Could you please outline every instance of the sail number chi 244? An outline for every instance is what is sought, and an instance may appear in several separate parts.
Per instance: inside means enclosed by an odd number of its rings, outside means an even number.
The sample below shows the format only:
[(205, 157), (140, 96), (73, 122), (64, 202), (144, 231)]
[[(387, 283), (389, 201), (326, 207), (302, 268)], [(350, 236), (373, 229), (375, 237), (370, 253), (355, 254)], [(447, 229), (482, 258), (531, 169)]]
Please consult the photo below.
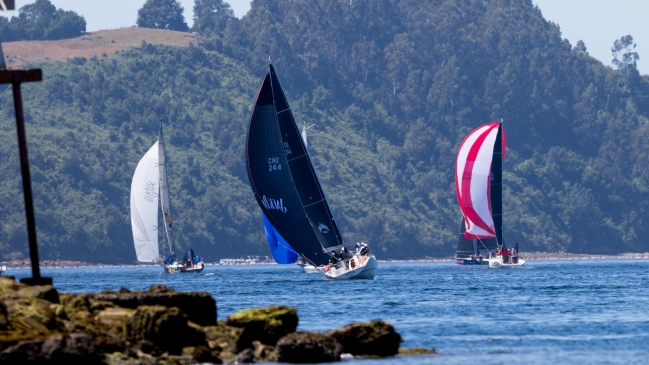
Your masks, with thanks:
[(269, 157), (268, 160), (269, 171), (280, 170), (282, 170), (282, 167), (279, 161), (279, 157)]

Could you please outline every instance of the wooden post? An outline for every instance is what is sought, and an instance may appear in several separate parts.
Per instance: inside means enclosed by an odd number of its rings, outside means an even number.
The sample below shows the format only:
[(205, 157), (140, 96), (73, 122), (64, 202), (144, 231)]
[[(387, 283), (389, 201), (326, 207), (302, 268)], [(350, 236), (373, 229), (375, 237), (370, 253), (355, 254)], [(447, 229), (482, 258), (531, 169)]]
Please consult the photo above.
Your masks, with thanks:
[(25, 207), (32, 273), (32, 277), (21, 279), (21, 282), (31, 285), (45, 285), (52, 284), (52, 278), (41, 277), (39, 262), (35, 220), (31, 187), (31, 183), (23, 111), (21, 92), (21, 83), (42, 81), (42, 72), (39, 68), (31, 70), (0, 70), (0, 84), (12, 84), (13, 90), (14, 102), (20, 161), (22, 177)]

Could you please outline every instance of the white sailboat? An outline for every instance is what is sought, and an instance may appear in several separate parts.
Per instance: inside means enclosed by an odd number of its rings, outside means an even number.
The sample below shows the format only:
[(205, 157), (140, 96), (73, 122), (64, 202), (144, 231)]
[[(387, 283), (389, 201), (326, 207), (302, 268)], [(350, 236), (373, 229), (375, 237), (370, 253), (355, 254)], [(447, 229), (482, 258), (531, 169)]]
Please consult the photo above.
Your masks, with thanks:
[(176, 259), (174, 246), (166, 163), (164, 143), (161, 124), (158, 141), (151, 147), (138, 163), (132, 180), (130, 201), (132, 229), (137, 260), (141, 262), (160, 263), (160, 249), (158, 239), (158, 201), (163, 215), (164, 236), (167, 241), (169, 249), (166, 253), (166, 258), (163, 263), (164, 270), (169, 273), (180, 272), (199, 272), (203, 270), (204, 265), (200, 258), (194, 255), (192, 249), (186, 254), (182, 261)]
[[(506, 149), (506, 141), (502, 121), (485, 124), (475, 129), (466, 137), (460, 146), (457, 157), (455, 178), (457, 198), (463, 215), (464, 222), (463, 227), (465, 231), (461, 237), (458, 246), (458, 252), (464, 252), (464, 257), (456, 255), (456, 263), (461, 264), (470, 264), (483, 263), (483, 259), (475, 260), (479, 253), (478, 246), (486, 249), (489, 253), (488, 263), (490, 268), (521, 267), (526, 260), (511, 257), (512, 250), (508, 249), (503, 234), (503, 209), (502, 176), (504, 156)], [(465, 242), (473, 241), (474, 255), (466, 258), (466, 253), (472, 253), (465, 245), (461, 245), (463, 238)], [(498, 252), (492, 252), (496, 247)], [(518, 250), (518, 243), (514, 250)]]

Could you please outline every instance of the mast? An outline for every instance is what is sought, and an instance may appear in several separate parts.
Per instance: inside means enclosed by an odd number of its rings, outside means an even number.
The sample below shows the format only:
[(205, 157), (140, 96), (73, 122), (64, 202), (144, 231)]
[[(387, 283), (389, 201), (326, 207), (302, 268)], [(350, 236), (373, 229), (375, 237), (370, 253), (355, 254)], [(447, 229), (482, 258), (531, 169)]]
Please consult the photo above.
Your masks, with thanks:
[(173, 239), (173, 232), (170, 211), (170, 204), (167, 174), (166, 169), (166, 162), (162, 128), (162, 122), (160, 122), (160, 129), (158, 142), (159, 150), (158, 162), (160, 178), (160, 197), (163, 219), (163, 223), (169, 247), (170, 256), (175, 257), (175, 253)]
[(497, 243), (499, 247), (506, 247), (503, 238), (503, 231), (502, 227), (503, 223), (502, 180), (503, 151), (502, 134), (503, 132), (502, 121), (501, 119), (494, 146), (491, 169), (490, 188), (491, 207)]
[(277, 112), (277, 119), (289, 166), (299, 197), (308, 219), (325, 253), (330, 252), (345, 246), (344, 240), (340, 232), (336, 222), (307, 151), (307, 147), (303, 140), (289, 104), (278, 77), (271, 63), (269, 69), (273, 99)]

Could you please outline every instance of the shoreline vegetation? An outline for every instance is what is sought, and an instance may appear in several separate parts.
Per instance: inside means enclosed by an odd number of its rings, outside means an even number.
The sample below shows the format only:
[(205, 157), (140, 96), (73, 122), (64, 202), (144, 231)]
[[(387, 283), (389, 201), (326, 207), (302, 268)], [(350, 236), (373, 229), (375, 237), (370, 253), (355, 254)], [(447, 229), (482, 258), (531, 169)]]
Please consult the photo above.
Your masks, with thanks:
[(283, 362), (288, 363), (313, 363), (339, 361), (343, 358), (356, 357), (386, 357), (436, 354), (435, 350), (419, 348), (406, 349), (399, 347), (403, 339), (390, 323), (379, 320), (363, 323), (354, 323), (326, 332), (296, 331), (299, 321), (296, 308), (281, 306), (249, 309), (232, 314), (223, 321), (217, 321), (217, 304), (211, 294), (204, 292), (177, 292), (172, 288), (160, 284), (152, 285), (147, 291), (132, 291), (123, 287), (117, 291), (104, 290), (100, 293), (85, 293), (81, 294), (59, 293), (53, 285), (29, 286), (15, 281), (13, 277), (0, 277), (0, 364), (25, 364), (74, 363), (119, 365), (221, 363)]
[[(529, 260), (570, 260), (603, 259), (649, 259), (649, 252), (641, 253), (625, 253), (617, 255), (585, 254), (581, 254), (562, 252), (522, 252), (519, 257)], [(136, 263), (138, 262), (128, 263), (111, 264), (101, 263), (93, 263), (80, 261), (66, 260), (42, 260), (40, 263), (40, 269), (64, 268), (83, 267), (96, 267), (101, 268), (147, 266), (159, 266), (159, 264)], [(378, 260), (378, 262), (449, 262), (454, 260), (454, 257), (426, 257), (421, 258), (401, 260), (397, 259), (388, 259)], [(5, 265), (8, 270), (15, 269), (29, 269), (31, 264), (29, 259), (19, 260), (15, 260), (4, 261), (0, 264)], [(275, 262), (261, 262), (257, 263), (248, 263), (226, 264), (226, 265), (275, 265)], [(217, 262), (205, 263), (205, 265), (210, 266), (221, 265)]]

